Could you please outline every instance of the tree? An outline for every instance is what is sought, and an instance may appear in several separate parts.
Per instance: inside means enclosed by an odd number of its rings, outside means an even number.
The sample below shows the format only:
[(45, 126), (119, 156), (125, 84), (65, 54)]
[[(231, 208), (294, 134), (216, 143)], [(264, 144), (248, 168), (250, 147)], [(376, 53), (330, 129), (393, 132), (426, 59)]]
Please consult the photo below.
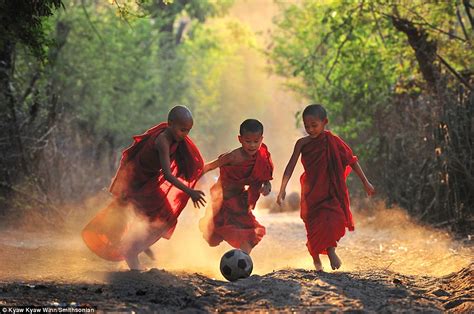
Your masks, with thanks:
[[(9, 135), (8, 140), (8, 145), (20, 155), (20, 168), (23, 172), (27, 172), (27, 162), (25, 159), (24, 149), (20, 134), (20, 128), (17, 113), (17, 96), (15, 92), (12, 88), (12, 79), (15, 68), (14, 61), (15, 46), (19, 43), (24, 45), (38, 58), (44, 60), (44, 52), (43, 45), (47, 42), (42, 24), (42, 18), (52, 15), (54, 10), (62, 6), (62, 2), (59, 0), (39, 1), (41, 2), (23, 0), (14, 2), (5, 0), (0, 2), (0, 19), (2, 26), (0, 33), (0, 109), (3, 114), (0, 122), (2, 129), (7, 130)], [(8, 166), (1, 169), (2, 176), (6, 177), (7, 184), (10, 180), (11, 175)], [(1, 159), (11, 166), (4, 154)]]
[[(43, 53), (41, 58), (28, 52), (20, 42), (15, 49), (15, 64), (9, 85), (15, 92), (15, 110), (20, 128), (17, 135), (23, 142), (24, 152), (8, 150), (8, 142), (0, 142), (0, 148), (5, 157), (0, 164), (2, 171), (9, 171), (12, 180), (0, 182), (9, 191), (0, 191), (0, 198), (9, 202), (2, 207), (5, 212), (18, 214), (31, 209), (42, 213), (42, 217), (56, 221), (67, 216), (69, 212), (64, 205), (73, 202), (80, 202), (107, 185), (115, 169), (121, 150), (130, 144), (131, 136), (142, 132), (148, 127), (166, 119), (169, 108), (177, 104), (185, 104), (193, 110), (197, 123), (192, 135), (199, 143), (211, 146), (217, 134), (228, 126), (228, 120), (221, 117), (222, 87), (226, 66), (238, 66), (243, 57), (233, 56), (240, 45), (252, 45), (252, 34), (237, 22), (227, 19), (216, 19), (204, 24), (205, 18), (221, 13), (230, 2), (225, 1), (202, 7), (207, 1), (178, 1), (162, 6), (158, 13), (149, 8), (150, 2), (142, 2), (140, 6), (130, 4), (125, 7), (123, 2), (112, 4), (93, 1), (64, 1), (64, 9), (42, 21), (45, 40), (42, 45)], [(23, 173), (13, 172), (20, 165), (18, 156), (24, 157), (27, 168)], [(181, 19), (187, 20), (185, 30), (179, 27)], [(167, 23), (174, 28), (162, 28)], [(169, 35), (177, 40), (168, 41)]]
[[(288, 78), (288, 86), (315, 101), (325, 103), (337, 125), (336, 131), (352, 142), (375, 169), (371, 171), (390, 200), (402, 205), (418, 216), (438, 223), (453, 220), (460, 222), (470, 219), (466, 207), (474, 207), (474, 200), (468, 191), (473, 184), (472, 128), (469, 121), (472, 114), (472, 83), (470, 66), (473, 60), (471, 6), (469, 2), (383, 1), (342, 1), (325, 2), (305, 1), (300, 5), (288, 5), (277, 23), (278, 29), (275, 35), (275, 45), (270, 53), (277, 73)], [(456, 138), (456, 145), (451, 139)]]

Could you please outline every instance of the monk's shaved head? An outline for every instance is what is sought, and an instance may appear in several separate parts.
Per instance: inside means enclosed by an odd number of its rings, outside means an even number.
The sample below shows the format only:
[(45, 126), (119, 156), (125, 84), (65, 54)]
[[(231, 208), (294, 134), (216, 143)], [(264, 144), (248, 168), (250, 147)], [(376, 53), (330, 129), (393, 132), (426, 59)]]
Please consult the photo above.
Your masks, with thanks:
[(240, 135), (244, 135), (244, 133), (259, 133), (263, 134), (264, 129), (262, 123), (259, 121), (255, 119), (248, 119), (244, 121), (243, 121), (241, 125), (240, 126)]
[(306, 107), (303, 112), (303, 117), (310, 115), (315, 117), (321, 120), (323, 120), (327, 118), (327, 113), (325, 109), (322, 105), (318, 104), (311, 104)]
[(192, 121), (193, 119), (192, 115), (189, 109), (184, 106), (179, 105), (174, 107), (169, 111), (168, 117), (168, 121), (183, 122), (188, 121)]

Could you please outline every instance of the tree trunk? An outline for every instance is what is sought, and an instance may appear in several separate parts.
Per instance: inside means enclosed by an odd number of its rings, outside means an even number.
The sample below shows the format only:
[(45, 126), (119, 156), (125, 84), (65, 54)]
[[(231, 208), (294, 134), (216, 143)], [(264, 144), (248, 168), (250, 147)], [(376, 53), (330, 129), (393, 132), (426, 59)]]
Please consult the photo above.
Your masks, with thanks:
[(424, 29), (419, 29), (414, 26), (412, 22), (402, 18), (392, 16), (392, 22), (396, 29), (406, 34), (410, 45), (413, 49), (422, 74), (431, 90), (437, 92), (437, 83), (440, 77), (439, 71), (435, 64), (437, 47), (436, 42), (428, 40), (428, 35)]
[(11, 79), (13, 75), (14, 67), (14, 59), (15, 43), (9, 40), (4, 40), (0, 49), (0, 108), (1, 112), (6, 113), (2, 117), (2, 124), (4, 124), (4, 129), (8, 130), (9, 138), (10, 155), (19, 155), (19, 164), (21, 170), (26, 174), (28, 170), (24, 148), (21, 138), (20, 133), (19, 125), (16, 112), (17, 103), (15, 97)]

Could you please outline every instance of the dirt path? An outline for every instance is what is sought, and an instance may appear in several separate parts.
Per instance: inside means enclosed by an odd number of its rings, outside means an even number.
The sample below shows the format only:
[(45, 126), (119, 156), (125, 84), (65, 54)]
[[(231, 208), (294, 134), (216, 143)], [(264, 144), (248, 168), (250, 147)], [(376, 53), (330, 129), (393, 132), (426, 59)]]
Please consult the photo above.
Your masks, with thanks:
[[(124, 265), (102, 261), (87, 250), (74, 231), (60, 237), (14, 231), (3, 232), (0, 238), (0, 306), (41, 306), (90, 305), (102, 310), (126, 311), (149, 310), (168, 312), (188, 310), (209, 312), (222, 311), (263, 310), (332, 311), (360, 310), (372, 312), (385, 311), (474, 311), (474, 268), (471, 243), (452, 240), (447, 234), (414, 224), (400, 211), (380, 211), (375, 215), (357, 215), (358, 227), (356, 232), (347, 235), (340, 243), (339, 251), (344, 263), (342, 271), (318, 273), (311, 270), (311, 260), (305, 248), (305, 233), (297, 214), (270, 214), (258, 212), (259, 219), (267, 228), (267, 236), (252, 254), (255, 270), (250, 278), (232, 283), (224, 281), (218, 271), (219, 257), (230, 247), (223, 245), (217, 248), (208, 248), (195, 227), (197, 213), (190, 211), (183, 218), (172, 240), (160, 242), (153, 248), (158, 255), (158, 264), (142, 258), (148, 267), (157, 267), (145, 272), (124, 271)], [(324, 265), (328, 270), (328, 262), (324, 259)]]
[(218, 311), (268, 310), (343, 311), (349, 310), (380, 311), (441, 311), (450, 310), (472, 312), (474, 305), (472, 280), (474, 275), (474, 269), (472, 265), (455, 274), (441, 278), (417, 276), (407, 276), (387, 271), (316, 273), (310, 270), (296, 269), (281, 270), (261, 276), (254, 275), (247, 279), (232, 283), (216, 280), (197, 274), (174, 274), (161, 270), (153, 269), (146, 272), (111, 272), (106, 274), (107, 283), (78, 283), (39, 281), (8, 283), (4, 282), (0, 283), (1, 301), (2, 305), (58, 306), (75, 303), (84, 306), (92, 305), (102, 310), (127, 311), (149, 310), (164, 311), (195, 310), (211, 312)]

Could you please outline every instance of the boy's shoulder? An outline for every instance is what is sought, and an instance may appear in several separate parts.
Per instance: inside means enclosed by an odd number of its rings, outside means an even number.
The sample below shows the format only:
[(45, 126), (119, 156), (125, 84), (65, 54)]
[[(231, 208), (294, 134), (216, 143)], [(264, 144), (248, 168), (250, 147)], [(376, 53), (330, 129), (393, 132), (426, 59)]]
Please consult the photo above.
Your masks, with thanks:
[(331, 132), (332, 131), (327, 131), (328, 136), (329, 136), (335, 139), (336, 143), (339, 145), (341, 145), (349, 147), (349, 145), (338, 135)]
[(265, 152), (270, 153), (270, 151), (268, 147), (265, 143), (262, 142), (261, 146), (260, 146), (259, 150), (263, 150)]
[(305, 145), (311, 141), (311, 137), (309, 136), (305, 136), (300, 138), (296, 141), (295, 146), (297, 147), (301, 147)]
[(222, 154), (217, 158), (221, 161), (224, 165), (238, 161), (240, 154), (240, 150), (241, 149), (237, 148)]
[(172, 140), (165, 134), (164, 129), (162, 132), (154, 134), (152, 138), (154, 137), (153, 141), (154, 141), (156, 147), (159, 147), (160, 143), (169, 147), (170, 146), (173, 144)]

